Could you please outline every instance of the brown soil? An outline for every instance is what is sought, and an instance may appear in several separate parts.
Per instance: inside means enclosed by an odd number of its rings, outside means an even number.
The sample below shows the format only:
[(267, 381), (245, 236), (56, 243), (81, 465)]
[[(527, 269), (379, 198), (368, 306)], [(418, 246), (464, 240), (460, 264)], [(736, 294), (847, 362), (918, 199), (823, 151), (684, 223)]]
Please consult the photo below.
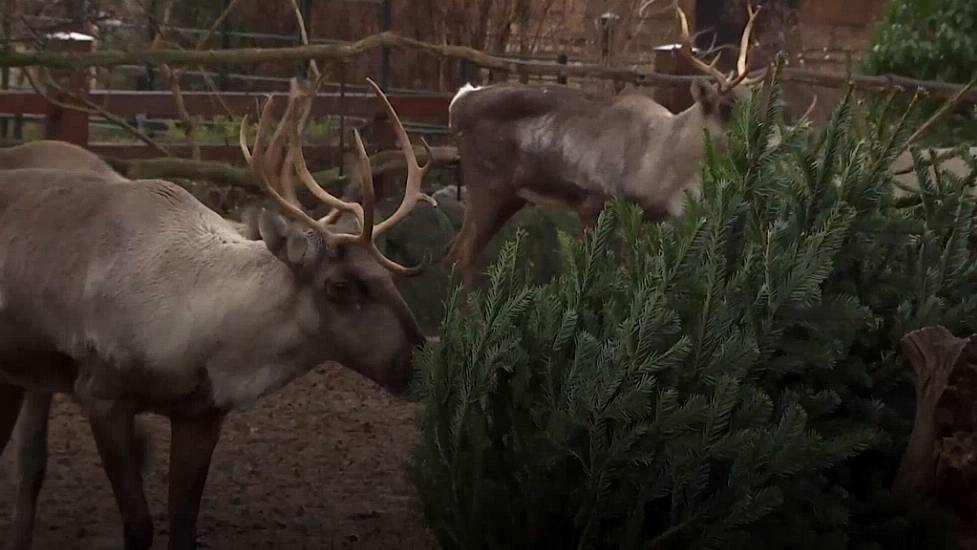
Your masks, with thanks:
[[(200, 513), (199, 536), (201, 548), (239, 550), (256, 548), (307, 549), (355, 548), (360, 549), (423, 549), (436, 547), (419, 512), (413, 488), (406, 478), (404, 464), (417, 435), (414, 422), (419, 406), (390, 397), (376, 385), (340, 367), (327, 364), (247, 409), (229, 415), (212, 463)], [(74, 403), (59, 397), (52, 412), (48, 472), (40, 498), (38, 524), (35, 531), (35, 549), (121, 549), (121, 520), (87, 426)], [(153, 446), (146, 476), (147, 494), (156, 527), (156, 548), (165, 548), (167, 536), (165, 487), (169, 439), (168, 423), (157, 416), (143, 417), (153, 433)], [(0, 541), (8, 540), (14, 487), (11, 444), (0, 459)]]

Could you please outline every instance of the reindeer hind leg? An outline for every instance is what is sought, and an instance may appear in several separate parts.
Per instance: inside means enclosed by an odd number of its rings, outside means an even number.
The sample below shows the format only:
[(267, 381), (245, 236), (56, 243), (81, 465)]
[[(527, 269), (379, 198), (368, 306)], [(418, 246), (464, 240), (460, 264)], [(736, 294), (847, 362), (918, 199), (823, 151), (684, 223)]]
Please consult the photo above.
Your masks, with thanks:
[(12, 548), (16, 550), (27, 550), (31, 548), (36, 517), (38, 497), (45, 478), (48, 458), (48, 425), (53, 394), (48, 392), (30, 391), (25, 393), (20, 415), (16, 438), (18, 483), (13, 525), (14, 529), (13, 544)]
[(24, 391), (21, 387), (7, 384), (0, 384), (0, 454), (4, 450), (17, 423), (21, 408)]
[(467, 289), (473, 288), (477, 274), (478, 258), (484, 248), (512, 216), (525, 205), (525, 200), (513, 194), (509, 195), (496, 194), (496, 195), (485, 194), (478, 198), (472, 197), (466, 210), (462, 226), (452, 245), (448, 257), (455, 261), (462, 274), (463, 286)]
[(154, 534), (153, 524), (143, 488), (141, 466), (138, 456), (141, 451), (134, 432), (134, 410), (121, 402), (113, 402), (102, 408), (100, 404), (90, 408), (89, 421), (103, 465), (111, 484), (115, 498), (123, 520), (123, 533), (125, 550), (148, 550), (152, 545)]

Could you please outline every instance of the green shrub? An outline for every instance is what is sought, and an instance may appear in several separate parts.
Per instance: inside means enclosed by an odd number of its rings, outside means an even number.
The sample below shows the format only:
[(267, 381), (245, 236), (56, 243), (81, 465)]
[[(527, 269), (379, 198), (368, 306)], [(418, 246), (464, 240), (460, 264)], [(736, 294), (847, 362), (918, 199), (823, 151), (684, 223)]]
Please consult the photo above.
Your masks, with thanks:
[[(425, 408), (410, 471), (427, 519), (441, 546), (446, 549), (577, 548), (894, 548), (949, 547), (946, 528), (926, 529), (886, 493), (911, 423), (912, 394), (897, 342), (906, 331), (939, 321), (953, 330), (970, 330), (977, 304), (969, 291), (977, 277), (977, 265), (970, 245), (974, 202), (958, 191), (967, 183), (947, 175), (934, 182), (920, 169), (921, 196), (894, 202), (887, 168), (907, 134), (908, 124), (883, 125), (867, 140), (855, 134), (847, 97), (822, 135), (783, 127), (777, 79), (769, 97), (754, 97), (739, 107), (728, 155), (709, 155), (703, 169), (704, 192), (680, 224), (644, 224), (636, 208), (617, 202), (581, 242), (564, 235), (564, 271), (549, 284), (532, 284), (522, 261), (524, 239), (509, 240), (492, 268), (489, 288), (464, 306), (457, 291), (448, 298), (441, 342), (419, 354), (417, 389)], [(771, 145), (778, 127), (783, 139)]]
[(875, 74), (892, 73), (924, 79), (964, 82), (971, 80), (977, 68), (977, 4), (971, 0), (890, 0), (885, 17), (870, 47), (867, 58), (867, 67)]
[[(894, 74), (921, 79), (963, 83), (977, 76), (977, 3), (972, 0), (890, 0), (885, 17), (870, 45), (865, 61), (866, 71), (871, 74)], [(950, 146), (977, 140), (977, 113), (972, 106), (959, 109), (946, 118), (932, 133), (927, 141), (932, 144)], [(932, 113), (938, 106), (939, 101), (924, 101), (923, 108)]]

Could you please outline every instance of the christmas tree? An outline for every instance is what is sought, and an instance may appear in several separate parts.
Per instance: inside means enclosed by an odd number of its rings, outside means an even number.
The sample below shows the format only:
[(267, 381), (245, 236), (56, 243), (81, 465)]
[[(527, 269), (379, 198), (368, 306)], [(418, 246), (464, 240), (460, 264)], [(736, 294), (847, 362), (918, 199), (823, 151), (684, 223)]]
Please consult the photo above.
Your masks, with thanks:
[(492, 268), (490, 286), (464, 306), (457, 291), (448, 298), (441, 342), (418, 355), (418, 390), (426, 407), (410, 471), (429, 523), (442, 548), (487, 549), (534, 548), (807, 548), (940, 547), (940, 530), (927, 531), (887, 491), (912, 422), (911, 372), (900, 353), (898, 339), (911, 329), (939, 323), (953, 330), (972, 331), (977, 301), (969, 291), (977, 280), (972, 234), (974, 200), (961, 190), (975, 182), (919, 168), (920, 193), (895, 199), (889, 167), (916, 122), (907, 114), (863, 129), (852, 121), (852, 94), (844, 98), (824, 131), (784, 126), (777, 68), (763, 90), (739, 105), (726, 154), (708, 154), (702, 170), (703, 190), (682, 221), (672, 224), (647, 224), (634, 206), (616, 201), (581, 240), (563, 236), (565, 271), (547, 285), (529, 284), (519, 236), (508, 242)]

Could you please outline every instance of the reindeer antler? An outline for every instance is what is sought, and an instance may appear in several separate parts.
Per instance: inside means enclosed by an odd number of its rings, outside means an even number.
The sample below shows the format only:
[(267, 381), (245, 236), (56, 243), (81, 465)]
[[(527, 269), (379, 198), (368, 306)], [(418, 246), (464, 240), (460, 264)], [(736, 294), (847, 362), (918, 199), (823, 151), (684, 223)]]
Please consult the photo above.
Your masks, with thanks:
[[(262, 110), (257, 129), (253, 150), (249, 148), (246, 130), (249, 124), (248, 114), (244, 114), (239, 133), (239, 142), (242, 153), (263, 191), (279, 205), (286, 216), (297, 222), (315, 229), (319, 227), (318, 223), (303, 211), (297, 201), (289, 201), (278, 191), (283, 188), (282, 179), (290, 184), (290, 175), (282, 176), (290, 173), (289, 166), (283, 159), (280, 144), (273, 136), (271, 148), (263, 145), (270, 124), (273, 100), (269, 96)], [(293, 117), (294, 103), (298, 94), (290, 94), (289, 103), (280, 126)], [(273, 156), (267, 156), (271, 149)]]
[[(415, 207), (418, 200), (423, 200), (433, 206), (437, 206), (436, 200), (420, 191), (422, 181), (432, 164), (433, 156), (428, 142), (422, 138), (422, 143), (425, 149), (427, 161), (422, 167), (419, 163), (409, 137), (401, 121), (387, 98), (375, 81), (368, 78), (369, 82), (383, 103), (393, 125), (402, 151), (404, 155), (407, 168), (407, 178), (404, 199), (396, 211), (373, 229), (374, 234), (379, 236), (403, 218)], [(369, 170), (369, 162), (366, 158), (366, 169)], [(361, 159), (365, 154), (360, 147)]]
[[(366, 245), (372, 256), (387, 269), (403, 275), (414, 275), (422, 269), (422, 265), (410, 268), (400, 265), (387, 258), (376, 248), (374, 239), (398, 221), (402, 219), (415, 207), (418, 200), (424, 200), (436, 205), (431, 198), (420, 192), (421, 181), (430, 165), (430, 160), (423, 166), (419, 165), (407, 134), (391, 105), (375, 82), (369, 81), (385, 104), (394, 123), (408, 164), (408, 174), (404, 199), (394, 214), (378, 225), (374, 225), (374, 200), (372, 170), (359, 133), (354, 130), (354, 143), (359, 158), (362, 193), (362, 204), (341, 200), (322, 188), (310, 173), (303, 154), (300, 131), (311, 107), (310, 88), (294, 79), (286, 113), (272, 137), (270, 145), (263, 150), (261, 146), (270, 125), (272, 99), (268, 100), (263, 108), (253, 151), (248, 150), (246, 135), (247, 116), (242, 123), (240, 137), (242, 152), (263, 188), (290, 218), (314, 229), (333, 241), (354, 241)], [(360, 234), (333, 233), (325, 224), (310, 217), (295, 203), (285, 199), (278, 190), (291, 181), (292, 169), (315, 197), (334, 208), (352, 213), (360, 224)], [(289, 147), (284, 154), (267, 155), (267, 149), (280, 152), (280, 137), (285, 130), (289, 133)], [(433, 158), (425, 141), (429, 159)]]
[(727, 82), (727, 76), (716, 68), (716, 64), (721, 54), (718, 54), (711, 63), (706, 63), (694, 55), (694, 44), (690, 32), (688, 20), (683, 10), (676, 4), (677, 13), (680, 20), (681, 32), (680, 38), (681, 42), (679, 52), (690, 62), (701, 71), (711, 75), (718, 80), (721, 84)]
[(726, 75), (715, 67), (719, 59), (718, 55), (712, 62), (707, 64), (696, 56), (687, 18), (683, 10), (676, 4), (675, 8), (680, 21), (681, 32), (679, 53), (698, 69), (714, 77), (719, 83), (721, 92), (725, 93), (730, 91), (742, 83), (751, 85), (762, 80), (762, 77), (748, 79), (748, 69), (747, 60), (753, 26), (756, 18), (762, 7), (755, 8), (748, 2), (748, 20), (741, 37), (740, 44), (740, 51), (738, 59), (736, 72)]

